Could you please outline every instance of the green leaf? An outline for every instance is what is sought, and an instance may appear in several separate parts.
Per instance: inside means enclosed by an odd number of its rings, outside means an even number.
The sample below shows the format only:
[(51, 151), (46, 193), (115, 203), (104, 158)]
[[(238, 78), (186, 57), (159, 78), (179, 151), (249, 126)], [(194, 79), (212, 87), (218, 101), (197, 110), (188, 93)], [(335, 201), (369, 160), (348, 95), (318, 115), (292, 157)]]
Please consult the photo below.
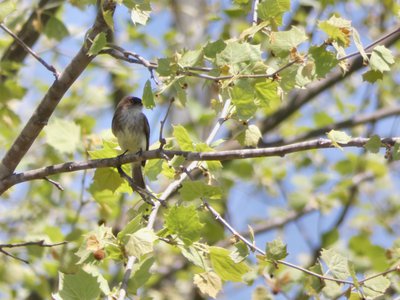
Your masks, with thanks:
[(360, 54), (363, 58), (364, 62), (366, 62), (368, 61), (368, 57), (364, 49), (364, 47), (362, 44), (361, 39), (357, 30), (353, 27), (352, 28), (353, 39), (355, 44), (355, 45), (358, 50)]
[(215, 58), (217, 54), (224, 50), (227, 44), (224, 41), (220, 39), (214, 42), (208, 42), (204, 49), (204, 55), (210, 58)]
[(139, 259), (144, 255), (153, 251), (154, 242), (157, 238), (157, 237), (152, 229), (142, 228), (130, 235), (129, 240), (125, 247), (126, 253), (130, 256), (132, 255)]
[[(391, 283), (389, 279), (388, 279), (384, 276), (380, 276), (373, 278), (364, 282), (363, 288), (364, 294), (369, 300), (369, 298), (374, 299), (377, 297), (384, 295), (386, 291), (389, 287)], [(372, 276), (375, 274), (365, 274), (366, 279), (367, 278)]]
[(150, 16), (152, 10), (151, 9), (150, 1), (148, 0), (143, 0), (141, 1), (124, 1), (124, 5), (125, 4), (129, 2), (134, 2), (134, 4), (132, 5), (128, 5), (129, 8), (131, 8), (131, 19), (134, 24), (138, 23), (145, 26)]
[[(306, 279), (306, 283), (305, 288), (307, 292), (311, 295), (318, 295), (322, 289), (325, 285), (325, 282), (314, 276), (307, 276)], [(311, 271), (318, 274), (323, 275), (322, 267), (321, 266), (320, 262), (317, 262), (316, 264), (310, 267), (310, 271)]]
[(157, 73), (161, 76), (169, 76), (176, 73), (178, 69), (178, 65), (175, 58), (159, 58), (158, 61)]
[(329, 125), (334, 123), (335, 120), (326, 112), (325, 111), (321, 111), (316, 113), (313, 115), (314, 123), (317, 125), (315, 126), (321, 127)]
[(173, 135), (176, 139), (181, 150), (186, 151), (194, 151), (194, 146), (192, 141), (186, 129), (181, 125), (175, 125), (177, 126), (173, 126)]
[(97, 192), (105, 190), (109, 190), (113, 192), (115, 192), (121, 185), (125, 183), (124, 179), (119, 175), (117, 170), (114, 168), (98, 168), (95, 172), (92, 185), (90, 186), (90, 190), (93, 192)]
[(266, 247), (266, 258), (270, 260), (279, 260), (284, 259), (288, 255), (287, 251), (287, 247), (279, 237), (278, 239), (276, 239), (271, 242), (267, 242)]
[(177, 244), (178, 248), (180, 249), (183, 256), (192, 263), (197, 266), (203, 269), (207, 269), (207, 259), (205, 256), (205, 251), (207, 250), (199, 250), (199, 247), (195, 247), (198, 245), (201, 245), (201, 247), (207, 249), (207, 246), (203, 244), (197, 243), (195, 243), (190, 246), (183, 245)]
[(239, 118), (243, 120), (247, 120), (254, 116), (257, 110), (257, 107), (254, 101), (253, 92), (253, 88), (247, 81), (241, 80), (231, 90), (231, 97), (233, 105), (236, 107), (236, 112)]
[(133, 275), (130, 281), (132, 284), (132, 289), (133, 294), (137, 294), (137, 292), (139, 288), (143, 288), (144, 286), (148, 281), (152, 275), (153, 274), (149, 271), (153, 265), (155, 261), (155, 257), (149, 257), (144, 259), (138, 263), (134, 265), (133, 271)]
[(66, 154), (72, 154), (76, 152), (81, 144), (80, 126), (76, 125), (74, 122), (62, 119), (57, 118), (53, 118), (49, 125), (45, 128), (46, 139), (48, 144), (61, 153)]
[(251, 300), (271, 300), (275, 299), (273, 297), (267, 288), (263, 286), (257, 286), (254, 290), (252, 294)]
[(3, 22), (6, 17), (10, 14), (16, 10), (16, 5), (17, 1), (15, 0), (5, 0), (0, 3), (0, 22)]
[(335, 243), (339, 238), (339, 233), (337, 229), (338, 228), (335, 228), (323, 233), (322, 238), (322, 246), (324, 247), (328, 247)]
[(380, 46), (376, 46), (372, 52), (369, 62), (372, 70), (379, 71), (379, 72), (390, 71), (390, 65), (394, 64), (394, 59), (391, 50), (382, 45), (378, 45)]
[(271, 32), (269, 40), (269, 46), (271, 50), (276, 56), (283, 57), (288, 55), (291, 50), (295, 49), (299, 45), (308, 39), (307, 35), (305, 34), (304, 29), (293, 26), (289, 31), (285, 31)]
[(144, 168), (144, 171), (150, 181), (154, 181), (158, 179), (157, 178), (161, 173), (164, 160), (162, 159), (154, 159), (152, 160), (148, 160)]
[(100, 289), (103, 294), (107, 295), (110, 293), (110, 289), (107, 281), (100, 272), (98, 268), (92, 265), (87, 265), (83, 267), (83, 271), (84, 271), (97, 279), (98, 284)]
[(200, 49), (196, 50), (192, 50), (184, 52), (182, 56), (178, 61), (178, 65), (182, 67), (182, 68), (194, 66), (202, 62), (203, 56), (203, 49)]
[(382, 80), (383, 78), (383, 73), (379, 71), (374, 70), (370, 70), (366, 72), (362, 75), (364, 81), (366, 81), (372, 83), (376, 82), (378, 80)]
[(100, 285), (97, 281), (96, 277), (80, 269), (79, 272), (71, 275), (59, 273), (59, 290), (55, 297), (60, 297), (57, 299), (70, 300), (93, 300), (97, 299), (100, 295)]
[(243, 281), (241, 277), (251, 269), (243, 262), (235, 263), (230, 256), (230, 251), (223, 248), (213, 246), (209, 248), (210, 250), (210, 260), (213, 268), (216, 273), (220, 276), (222, 280), (228, 281), (239, 282)]
[(248, 246), (242, 241), (240, 241), (234, 244), (234, 248), (235, 248), (233, 252), (231, 252), (230, 256), (235, 263), (239, 263), (245, 260), (248, 255), (249, 255), (249, 251)]
[(324, 261), (327, 266), (329, 270), (333, 275), (336, 278), (344, 280), (350, 277), (351, 275), (348, 268), (349, 264), (348, 265), (348, 260), (343, 256), (332, 249), (327, 250), (323, 249), (321, 252), (321, 259)]
[(220, 277), (215, 273), (211, 271), (210, 272), (206, 272), (197, 274), (194, 275), (193, 282), (199, 289), (202, 293), (212, 298), (216, 299), (217, 296), (219, 292), (222, 288), (222, 282)]
[(237, 139), (239, 143), (243, 146), (250, 147), (257, 147), (259, 142), (262, 137), (262, 135), (260, 129), (255, 125), (248, 125), (246, 129), (239, 134), (236, 139)]
[(347, 133), (346, 133), (342, 131), (331, 130), (328, 134), (327, 132), (327, 136), (331, 141), (333, 146), (334, 146), (342, 150), (344, 149), (338, 144), (346, 144), (351, 140), (351, 136), (348, 136)]
[(334, 16), (332, 16), (329, 20), (325, 21), (322, 21), (318, 23), (319, 28), (325, 32), (331, 39), (346, 47), (348, 47), (350, 43), (350, 37), (352, 30), (351, 25), (351, 21), (346, 20), (342, 18)]
[(284, 13), (289, 11), (290, 9), (290, 0), (264, 0), (258, 4), (258, 17), (262, 19), (263, 20), (269, 20), (273, 21), (275, 25), (282, 25), (282, 18)]
[(226, 43), (226, 47), (220, 52), (216, 56), (216, 64), (219, 66), (238, 64), (238, 63), (245, 62), (257, 61), (261, 60), (261, 54), (260, 45), (252, 45), (248, 43), (241, 43), (237, 41), (231, 41)]
[(335, 55), (331, 52), (326, 50), (325, 47), (321, 46), (315, 47), (317, 46), (312, 46), (309, 51), (309, 53), (314, 60), (315, 64), (315, 73), (318, 78), (324, 78), (326, 74), (330, 72), (334, 67), (338, 65), (338, 61)]
[(255, 25), (253, 25), (245, 30), (240, 34), (240, 39), (243, 40), (251, 38), (253, 38), (256, 33), (270, 25), (270, 21), (264, 21), (260, 23), (254, 26)]
[(165, 225), (169, 232), (176, 235), (188, 246), (195, 242), (199, 240), (201, 231), (203, 225), (200, 221), (198, 212), (194, 206), (173, 206), (167, 210), (165, 217)]
[(107, 42), (106, 35), (104, 32), (100, 32), (94, 39), (90, 48), (88, 52), (88, 55), (96, 55), (106, 46)]
[(182, 187), (179, 191), (183, 201), (191, 201), (199, 198), (214, 199), (221, 199), (222, 195), (222, 191), (219, 186), (215, 186), (209, 185), (200, 180), (198, 181), (186, 181), (182, 183)]
[(385, 270), (390, 267), (386, 255), (386, 250), (382, 247), (378, 245), (374, 245), (371, 241), (370, 235), (365, 234), (360, 234), (352, 237), (349, 241), (349, 248), (354, 252), (357, 257), (362, 258), (362, 257), (367, 258), (369, 262), (372, 266), (375, 271), (383, 272)]
[(114, 11), (112, 10), (108, 10), (104, 11), (103, 9), (102, 14), (103, 12), (103, 17), (106, 23), (111, 30), (112, 31), (114, 31), (114, 21), (113, 17), (114, 15)]
[(145, 84), (142, 99), (143, 99), (143, 103), (146, 108), (151, 109), (155, 107), (154, 96), (152, 91), (151, 84), (150, 80), (147, 80)]
[(98, 149), (94, 150), (88, 151), (88, 153), (91, 159), (98, 159), (115, 157), (121, 153), (115, 148), (117, 148), (119, 143), (106, 140), (103, 140), (103, 148)]
[(400, 143), (396, 142), (393, 148), (392, 153), (392, 159), (396, 161), (396, 160), (400, 160)]
[(360, 286), (355, 269), (354, 265), (353, 263), (349, 261), (348, 264), (348, 269), (355, 287), (357, 289), (361, 288), (360, 287)]
[(47, 37), (51, 39), (56, 39), (54, 40), (60, 41), (64, 38), (69, 35), (69, 31), (68, 30), (62, 21), (57, 18), (53, 16), (51, 16), (45, 27), (44, 32)]
[[(205, 260), (205, 253), (207, 248), (205, 244), (195, 243), (190, 246), (183, 245), (179, 244), (177, 245), (181, 251), (182, 255), (188, 260), (195, 265), (203, 269), (207, 269), (207, 263)], [(200, 250), (198, 246), (197, 248), (196, 245), (200, 245), (205, 248), (204, 250)]]
[(281, 102), (281, 98), (279, 94), (278, 95), (279, 86), (278, 82), (272, 80), (268, 80), (268, 81), (261, 82), (257, 82), (254, 87), (255, 87), (256, 103), (259, 107), (267, 107), (267, 108), (279, 106)]
[(143, 215), (141, 214), (139, 214), (135, 217), (118, 233), (117, 238), (119, 241), (123, 241), (124, 238), (129, 235), (134, 233), (140, 229), (143, 225), (142, 226)]
[(373, 135), (367, 142), (364, 147), (370, 152), (373, 153), (378, 153), (380, 149), (382, 143), (380, 137), (377, 135)]

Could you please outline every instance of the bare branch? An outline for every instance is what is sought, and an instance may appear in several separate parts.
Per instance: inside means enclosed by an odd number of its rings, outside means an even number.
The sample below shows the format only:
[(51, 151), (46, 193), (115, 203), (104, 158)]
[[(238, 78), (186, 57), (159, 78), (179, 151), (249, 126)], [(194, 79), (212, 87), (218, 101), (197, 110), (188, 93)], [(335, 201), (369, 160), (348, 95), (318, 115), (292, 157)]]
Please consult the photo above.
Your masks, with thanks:
[[(0, 194), (15, 184), (38, 179), (42, 179), (47, 176), (61, 173), (65, 173), (97, 168), (116, 167), (121, 164), (154, 159), (163, 159), (166, 157), (182, 156), (188, 161), (192, 161), (191, 165), (186, 168), (190, 173), (200, 161), (214, 161), (212, 160), (224, 161), (236, 159), (242, 159), (277, 156), (282, 157), (288, 154), (307, 150), (318, 149), (335, 148), (331, 140), (323, 138), (276, 147), (249, 149), (230, 150), (210, 152), (191, 152), (187, 151), (158, 149), (154, 150), (146, 151), (140, 154), (127, 154), (122, 157), (118, 157), (77, 162), (68, 162), (56, 165), (49, 166), (8, 176), (0, 181)], [(353, 138), (346, 144), (340, 144), (342, 148), (351, 147), (363, 147), (369, 140), (369, 138)], [(385, 148), (400, 142), (400, 137), (395, 137), (391, 138), (381, 138), (381, 147)], [(218, 128), (225, 119), (221, 117), (216, 125)], [(207, 140), (209, 145), (213, 139), (211, 135)], [(215, 130), (211, 130), (214, 136), (216, 134)], [(166, 199), (161, 196), (161, 200)]]
[[(266, 252), (257, 247), (253, 242), (251, 242), (234, 229), (213, 207), (208, 204), (208, 202), (203, 200), (205, 206), (211, 213), (215, 218), (218, 221), (232, 233), (236, 237), (242, 241), (253, 251), (255, 251), (264, 256), (266, 255)], [(330, 277), (327, 277), (309, 270), (285, 261), (281, 260), (277, 260), (273, 262), (283, 265), (296, 269), (310, 275), (314, 276), (323, 280), (327, 280), (345, 284), (353, 285), (355, 284), (351, 281), (338, 279)]]
[(16, 40), (23, 48), (37, 60), (48, 70), (54, 74), (56, 81), (59, 77), (59, 73), (54, 66), (51, 65), (46, 62), (38, 55), (27, 45), (16, 35), (3, 23), (0, 23), (0, 28), (2, 29)]
[(253, 26), (257, 25), (258, 17), (258, 8), (259, 0), (253, 0), (252, 2), (251, 21)]
[(171, 108), (173, 103), (176, 100), (173, 98), (171, 98), (170, 102), (167, 109), (164, 119), (160, 121), (160, 132), (159, 137), (160, 149), (162, 149), (166, 143), (166, 141), (164, 137), (163, 136), (163, 132), (164, 126), (169, 114)]
[(64, 189), (62, 185), (60, 183), (46, 177), (44, 177), (44, 179), (52, 184), (58, 189), (61, 191), (64, 191)]
[[(36, 7), (26, 21), (21, 27), (19, 31), (16, 34), (21, 41), (26, 45), (31, 48), (32, 48), (40, 36), (40, 32), (35, 28), (34, 24), (37, 23), (41, 24), (44, 27), (53, 15), (54, 16), (61, 6), (64, 4), (65, 0), (53, 1), (55, 0), (40, 0)], [(11, 61), (15, 62), (20, 63), (24, 60), (28, 53), (20, 44), (15, 38), (13, 41), (2, 54), (1, 61)], [(8, 76), (2, 74), (0, 78), (4, 79)]]
[[(91, 44), (90, 41), (94, 39), (98, 33), (108, 30), (108, 26), (103, 17), (102, 9), (99, 9), (94, 25), (90, 30), (82, 47), (61, 75), (59, 79), (55, 81), (49, 89), (39, 105), (21, 132), (3, 158), (0, 165), (0, 179), (12, 174), (46, 124), (63, 96), (78, 77), (85, 69), (94, 57), (87, 54)], [(114, 1), (108, 0), (103, 2), (103, 10), (113, 12), (116, 5)]]
[(368, 114), (358, 115), (331, 125), (325, 126), (326, 127), (317, 128), (305, 133), (286, 140), (282, 139), (276, 140), (272, 142), (264, 142), (260, 144), (260, 146), (267, 147), (276, 146), (278, 145), (295, 143), (301, 141), (311, 138), (326, 134), (328, 132), (333, 129), (337, 130), (345, 128), (351, 128), (356, 126), (373, 122), (384, 119), (391, 116), (400, 115), (400, 106), (398, 107), (389, 107), (378, 110)]
[(66, 241), (57, 243), (49, 244), (45, 243), (44, 239), (39, 241), (33, 242), (25, 242), (13, 244), (0, 244), (0, 252), (8, 256), (25, 263), (29, 265), (29, 261), (25, 260), (14, 255), (13, 255), (7, 251), (4, 250), (4, 248), (11, 248), (26, 247), (30, 246), (49, 247), (53, 247), (66, 244), (67, 243)]

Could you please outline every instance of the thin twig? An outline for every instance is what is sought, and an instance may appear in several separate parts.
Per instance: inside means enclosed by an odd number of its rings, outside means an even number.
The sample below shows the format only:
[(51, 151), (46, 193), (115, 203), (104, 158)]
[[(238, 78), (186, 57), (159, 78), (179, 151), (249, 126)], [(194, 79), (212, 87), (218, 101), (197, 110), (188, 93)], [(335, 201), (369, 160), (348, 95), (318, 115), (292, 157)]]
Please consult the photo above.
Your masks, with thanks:
[(351, 128), (360, 125), (373, 122), (387, 118), (393, 116), (400, 115), (400, 106), (396, 106), (392, 107), (388, 107), (377, 110), (371, 113), (354, 116), (339, 122), (329, 125), (311, 130), (300, 135), (287, 139), (282, 138), (274, 141), (261, 143), (260, 146), (266, 147), (270, 147), (285, 144), (289, 144), (298, 142), (303, 141), (307, 139), (314, 138), (318, 136), (323, 135), (333, 129), (337, 130), (345, 128)]
[[(236, 237), (242, 241), (253, 251), (255, 251), (264, 256), (266, 255), (266, 252), (257, 247), (253, 242), (251, 242), (245, 238), (230, 225), (213, 207), (209, 205), (208, 201), (202, 200), (205, 206), (211, 213), (215, 218), (218, 221), (232, 233)], [(293, 264), (282, 260), (276, 260), (275, 263), (281, 264), (298, 270), (304, 273), (314, 276), (323, 280), (327, 280), (339, 283), (347, 284), (351, 285), (355, 284), (351, 281), (338, 279), (329, 277), (313, 272), (309, 270)]]
[(119, 46), (112, 44), (108, 44), (107, 46), (119, 52), (125, 57), (129, 60), (132, 56), (135, 59), (149, 70), (151, 77), (158, 86), (159, 82), (154, 75), (154, 69), (157, 68), (157, 65), (145, 59), (145, 58), (138, 54), (130, 51), (128, 51)]
[[(149, 197), (158, 201), (162, 202), (162, 206), (166, 206), (165, 202), (158, 198), (156, 196), (146, 189), (143, 188), (137, 185), (130, 176), (126, 174), (120, 166), (118, 166), (117, 169), (121, 177), (128, 181), (129, 185), (131, 186), (132, 190), (136, 191), (141, 195), (143, 200), (147, 203), (153, 206), (154, 206), (154, 203), (150, 201), (150, 200), (146, 198)], [(142, 194), (146, 194), (144, 195), (142, 197)]]
[(253, 0), (252, 6), (252, 10), (251, 17), (252, 26), (256, 26), (258, 21), (258, 8), (259, 0)]
[[(394, 35), (400, 31), (400, 27), (397, 28), (371, 43), (364, 48), (364, 51), (366, 51), (371, 48), (389, 38)], [(357, 51), (340, 58), (339, 57), (340, 62), (341, 60), (345, 60), (358, 55), (361, 53), (358, 51)]]
[(172, 105), (175, 100), (174, 98), (171, 98), (170, 102), (168, 106), (167, 111), (163, 120), (160, 121), (160, 126), (159, 141), (160, 145), (159, 149), (163, 149), (166, 143), (166, 139), (163, 136), (163, 132), (164, 126), (170, 112)]
[(0, 252), (7, 256), (25, 263), (29, 265), (29, 261), (26, 260), (18, 257), (4, 250), (4, 248), (9, 248), (26, 247), (30, 246), (49, 247), (53, 247), (66, 244), (67, 243), (66, 241), (52, 244), (46, 244), (44, 240), (40, 240), (42, 241), (30, 242), (26, 242), (11, 244), (0, 244)]
[(62, 185), (58, 182), (48, 178), (49, 177), (44, 177), (44, 179), (52, 184), (58, 189), (61, 191), (64, 191), (64, 189)]
[(46, 62), (40, 57), (27, 45), (16, 35), (3, 23), (0, 23), (0, 28), (2, 29), (12, 37), (30, 54), (37, 60), (48, 70), (53, 73), (54, 77), (55, 75), (56, 80), (58, 80), (60, 74), (56, 69), (55, 67), (51, 65)]
[(395, 272), (400, 272), (400, 265), (398, 265), (394, 267), (380, 273), (375, 274), (368, 277), (362, 280), (358, 281), (359, 284), (364, 284), (365, 282), (380, 276), (384, 276), (390, 273)]

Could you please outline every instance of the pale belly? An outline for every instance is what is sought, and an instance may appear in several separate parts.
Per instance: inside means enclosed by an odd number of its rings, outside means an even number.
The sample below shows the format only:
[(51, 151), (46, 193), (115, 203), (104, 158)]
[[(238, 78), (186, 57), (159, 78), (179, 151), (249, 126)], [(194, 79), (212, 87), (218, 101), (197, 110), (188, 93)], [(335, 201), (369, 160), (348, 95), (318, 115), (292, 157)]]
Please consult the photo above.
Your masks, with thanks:
[(122, 150), (134, 153), (136, 153), (140, 150), (145, 151), (146, 149), (146, 138), (144, 134), (143, 133), (143, 129), (141, 130), (136, 130), (127, 132), (126, 130), (122, 132), (123, 133), (117, 135), (118, 142)]

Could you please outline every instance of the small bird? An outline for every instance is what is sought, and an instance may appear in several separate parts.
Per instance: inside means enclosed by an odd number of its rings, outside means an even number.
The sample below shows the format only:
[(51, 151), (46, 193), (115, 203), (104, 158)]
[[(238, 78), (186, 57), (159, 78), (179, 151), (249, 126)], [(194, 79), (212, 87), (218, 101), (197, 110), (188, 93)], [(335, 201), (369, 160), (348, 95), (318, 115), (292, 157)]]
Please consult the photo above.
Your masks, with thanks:
[[(143, 105), (140, 98), (131, 96), (126, 96), (118, 104), (112, 120), (112, 132), (116, 137), (121, 148), (124, 153), (139, 153), (142, 151), (147, 151), (149, 148), (149, 141), (150, 129), (147, 117), (145, 115), (142, 111)], [(145, 190), (146, 186), (143, 177), (142, 170), (142, 166), (145, 166), (146, 161), (136, 162), (132, 163), (132, 175), (133, 183), (138, 187)], [(138, 190), (137, 191), (146, 202), (151, 202), (151, 199), (147, 200), (148, 197), (142, 191)]]

